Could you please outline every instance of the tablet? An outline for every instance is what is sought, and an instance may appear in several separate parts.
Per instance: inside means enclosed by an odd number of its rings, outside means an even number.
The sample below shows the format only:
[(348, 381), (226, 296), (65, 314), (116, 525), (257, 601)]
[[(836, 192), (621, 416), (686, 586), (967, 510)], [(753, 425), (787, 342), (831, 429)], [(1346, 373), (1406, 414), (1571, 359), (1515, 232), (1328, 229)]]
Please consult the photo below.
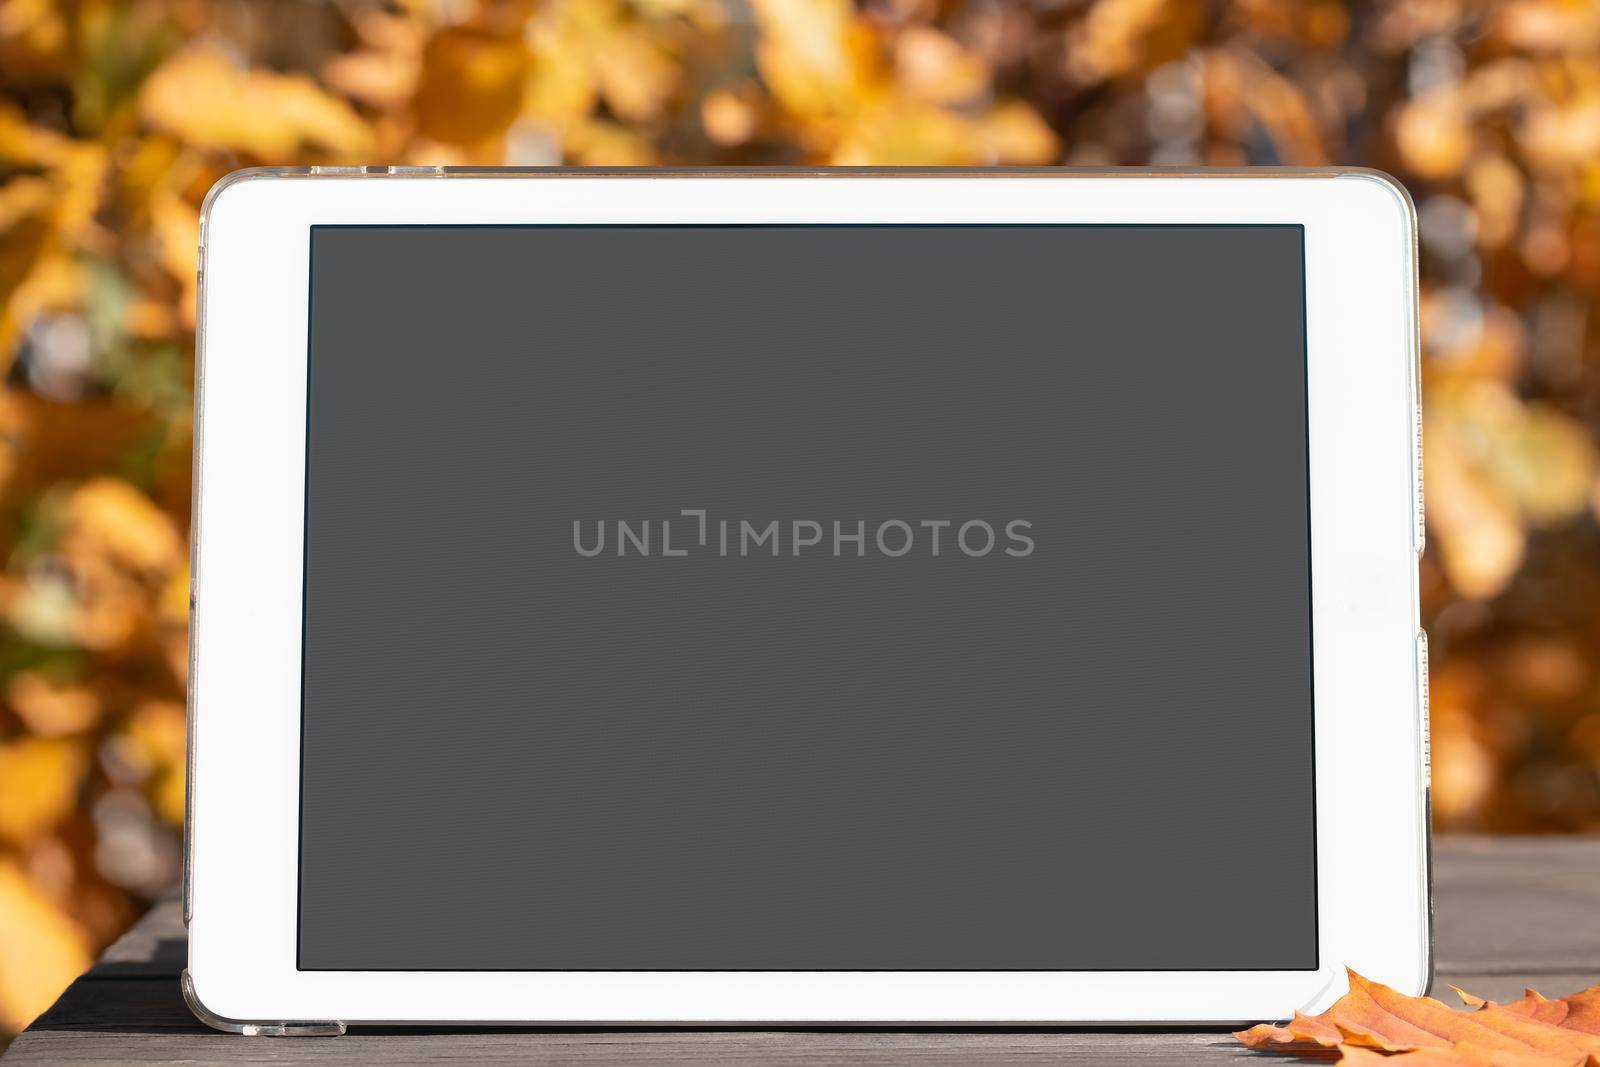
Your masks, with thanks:
[(1314, 1010), (1341, 992), (1346, 966), (1414, 994), (1429, 984), (1427, 753), (1416, 557), (1421, 548), (1414, 218), (1403, 189), (1373, 172), (537, 172), (318, 168), (244, 172), (222, 182), (205, 206), (190, 705), (189, 998), (208, 1022), (253, 1032), (369, 1023), (1030, 1023), (1239, 1021)]

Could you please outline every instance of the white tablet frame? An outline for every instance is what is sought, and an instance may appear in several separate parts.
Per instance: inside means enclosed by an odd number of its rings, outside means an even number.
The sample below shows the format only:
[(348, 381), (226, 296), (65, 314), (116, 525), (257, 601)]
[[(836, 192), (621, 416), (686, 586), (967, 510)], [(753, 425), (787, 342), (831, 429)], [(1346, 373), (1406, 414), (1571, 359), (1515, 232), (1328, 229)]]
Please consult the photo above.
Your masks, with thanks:
[[(400, 1023), (852, 1023), (967, 1024), (1208, 1022), (1274, 1018), (1323, 1006), (1343, 990), (1345, 965), (1413, 994), (1431, 982), (1425, 662), (1419, 627), (1417, 554), (1422, 550), (1414, 209), (1402, 187), (1382, 174), (1357, 170), (1208, 172), (956, 171), (671, 172), (458, 170), (451, 168), (306, 168), (237, 172), (214, 188), (203, 211), (191, 645), (189, 814), (185, 896), (191, 1004), (213, 1024), (250, 1031), (291, 1020)], [(588, 972), (328, 972), (296, 970), (301, 615), (309, 241), (311, 225), (362, 223), (1134, 223), (1301, 224), (1306, 241), (1320, 967), (1312, 972)], [(1240, 842), (1233, 858), (1242, 876), (1273, 860), (1273, 841)]]

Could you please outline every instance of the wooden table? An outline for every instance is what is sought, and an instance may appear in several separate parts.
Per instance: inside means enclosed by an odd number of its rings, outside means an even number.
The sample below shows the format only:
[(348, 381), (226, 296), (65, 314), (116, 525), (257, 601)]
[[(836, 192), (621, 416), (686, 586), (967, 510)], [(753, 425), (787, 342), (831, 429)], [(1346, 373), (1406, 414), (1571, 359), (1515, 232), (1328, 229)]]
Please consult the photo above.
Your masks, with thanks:
[[(632, 1060), (641, 1062), (689, 1064), (710, 1061), (781, 1063), (900, 1063), (912, 1058), (953, 1062), (1041, 1061), (1112, 1065), (1252, 1060), (1267, 1067), (1287, 1061), (1245, 1054), (1224, 1031), (1005, 1031), (715, 1030), (511, 1030), (486, 1028), (430, 1032), (360, 1027), (339, 1038), (247, 1038), (208, 1030), (193, 1019), (180, 996), (177, 980), (186, 952), (177, 900), (164, 901), (115, 945), (10, 1047), (6, 1064), (183, 1062), (192, 1064), (326, 1062), (548, 1062)], [(1450, 838), (1435, 845), (1437, 992), (1452, 1004), (1451, 983), (1492, 998), (1508, 1000), (1530, 984), (1553, 996), (1600, 982), (1600, 838)]]

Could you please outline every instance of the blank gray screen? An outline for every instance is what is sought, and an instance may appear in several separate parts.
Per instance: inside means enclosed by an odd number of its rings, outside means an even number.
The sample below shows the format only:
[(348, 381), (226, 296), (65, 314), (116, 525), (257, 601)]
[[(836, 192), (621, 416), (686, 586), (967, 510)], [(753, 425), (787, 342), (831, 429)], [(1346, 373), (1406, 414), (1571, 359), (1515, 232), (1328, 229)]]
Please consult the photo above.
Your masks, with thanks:
[(317, 227), (311, 245), (299, 954), (302, 969), (891, 970), (1307, 969), (1317, 966), (1303, 250), (1298, 226)]

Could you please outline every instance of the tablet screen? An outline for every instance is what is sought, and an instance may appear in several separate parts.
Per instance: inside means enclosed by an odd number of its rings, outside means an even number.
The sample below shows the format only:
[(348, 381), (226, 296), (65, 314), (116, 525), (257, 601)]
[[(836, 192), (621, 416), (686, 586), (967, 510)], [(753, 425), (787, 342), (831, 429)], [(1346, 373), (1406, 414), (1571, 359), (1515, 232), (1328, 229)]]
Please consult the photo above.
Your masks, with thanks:
[(1317, 961), (1303, 231), (1297, 226), (859, 226), (316, 226), (311, 245), (298, 966), (322, 970), (1311, 970)]

